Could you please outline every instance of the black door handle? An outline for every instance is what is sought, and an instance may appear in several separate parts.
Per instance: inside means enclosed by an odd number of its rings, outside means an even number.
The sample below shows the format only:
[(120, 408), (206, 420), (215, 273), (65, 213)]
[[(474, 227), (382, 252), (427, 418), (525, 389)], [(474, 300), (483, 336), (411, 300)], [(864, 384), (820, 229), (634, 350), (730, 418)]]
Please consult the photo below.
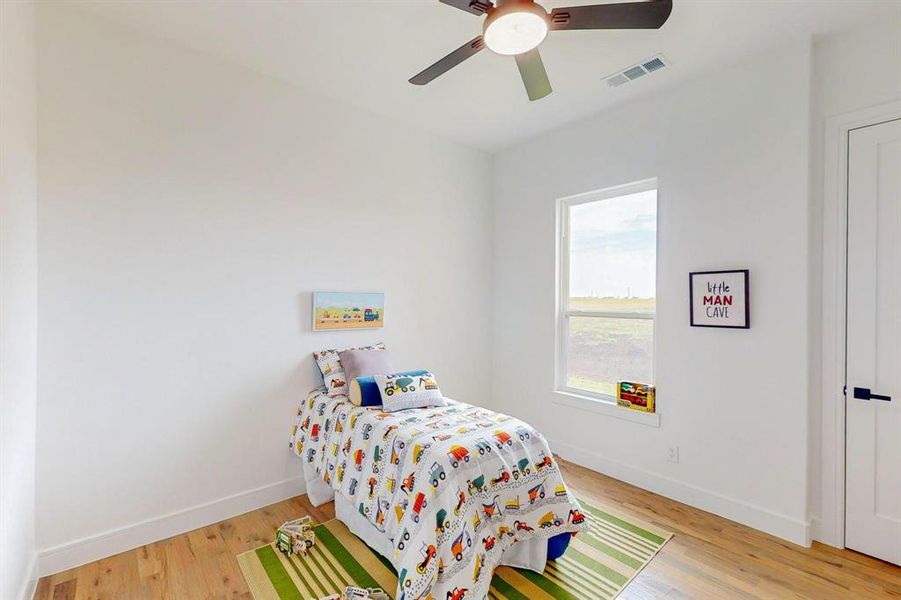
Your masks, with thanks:
[(854, 392), (853, 396), (857, 399), (867, 400), (871, 400), (891, 401), (891, 396), (876, 394), (871, 392), (870, 388), (854, 387)]

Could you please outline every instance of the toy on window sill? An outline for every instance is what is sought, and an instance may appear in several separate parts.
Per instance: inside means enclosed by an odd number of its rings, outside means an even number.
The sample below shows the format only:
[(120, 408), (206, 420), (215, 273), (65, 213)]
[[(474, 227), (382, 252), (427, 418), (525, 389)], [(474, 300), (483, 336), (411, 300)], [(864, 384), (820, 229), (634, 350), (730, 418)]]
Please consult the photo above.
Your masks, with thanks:
[(284, 523), (277, 531), (276, 536), (276, 548), (282, 552), (286, 556), (293, 554), (305, 556), (315, 543), (315, 535), (313, 531), (313, 522), (310, 516), (306, 516), (301, 518)]
[(617, 383), (617, 405), (634, 410), (651, 413), (655, 413), (655, 401), (656, 391), (654, 386), (638, 383), (622, 381)]
[(379, 588), (369, 588), (367, 589), (354, 586), (348, 586), (342, 593), (334, 594), (322, 598), (319, 600), (389, 600), (389, 596), (384, 591)]

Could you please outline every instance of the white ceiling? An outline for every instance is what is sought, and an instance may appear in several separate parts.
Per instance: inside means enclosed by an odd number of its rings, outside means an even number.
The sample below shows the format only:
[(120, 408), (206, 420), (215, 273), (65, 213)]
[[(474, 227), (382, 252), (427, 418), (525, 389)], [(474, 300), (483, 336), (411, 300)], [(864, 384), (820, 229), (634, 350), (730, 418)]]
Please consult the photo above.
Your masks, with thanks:
[[(496, 55), (486, 50), (424, 87), (412, 86), (406, 80), (432, 62), (481, 33), (481, 18), (430, 0), (133, 0), (129, 1), (79, 0), (77, 4), (107, 17), (283, 79), (313, 91), (478, 148), (493, 151), (712, 68), (814, 35), (849, 28), (861, 22), (899, 16), (901, 0), (675, 0), (672, 16), (660, 31), (599, 31), (551, 32), (540, 49), (555, 92), (540, 101), (528, 102), (513, 59)], [(607, 89), (602, 77), (660, 52), (668, 56), (674, 67), (619, 88)], [(545, 8), (596, 3), (589, 0), (544, 0)]]

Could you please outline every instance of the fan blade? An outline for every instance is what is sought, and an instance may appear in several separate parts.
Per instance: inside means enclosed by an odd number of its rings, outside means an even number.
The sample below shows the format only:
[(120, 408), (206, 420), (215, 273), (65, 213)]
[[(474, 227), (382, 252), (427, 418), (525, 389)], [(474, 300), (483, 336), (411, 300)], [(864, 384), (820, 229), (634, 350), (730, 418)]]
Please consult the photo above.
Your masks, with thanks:
[(482, 50), (485, 46), (482, 36), (478, 36), (425, 69), (410, 79), (409, 82), (415, 85), (424, 85), (441, 75)]
[(582, 6), (553, 9), (550, 16), (550, 30), (615, 29), (656, 29), (661, 27), (668, 19), (672, 10), (672, 0), (651, 0), (646, 2), (636, 2)]
[(516, 62), (518, 67), (530, 101), (534, 101), (544, 97), (551, 93), (552, 89), (546, 71), (537, 48), (515, 56)]
[(483, 15), (494, 5), (488, 0), (441, 0), (439, 1), (445, 4), (460, 9), (475, 15)]

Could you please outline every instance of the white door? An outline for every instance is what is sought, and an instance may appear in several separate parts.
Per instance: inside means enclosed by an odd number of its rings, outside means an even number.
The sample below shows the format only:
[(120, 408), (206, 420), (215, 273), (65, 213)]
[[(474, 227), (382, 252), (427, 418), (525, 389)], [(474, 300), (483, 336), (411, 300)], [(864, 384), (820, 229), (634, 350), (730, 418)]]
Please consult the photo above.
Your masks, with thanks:
[(901, 119), (851, 131), (849, 135), (848, 176), (848, 211), (846, 425), (846, 547), (901, 565)]

